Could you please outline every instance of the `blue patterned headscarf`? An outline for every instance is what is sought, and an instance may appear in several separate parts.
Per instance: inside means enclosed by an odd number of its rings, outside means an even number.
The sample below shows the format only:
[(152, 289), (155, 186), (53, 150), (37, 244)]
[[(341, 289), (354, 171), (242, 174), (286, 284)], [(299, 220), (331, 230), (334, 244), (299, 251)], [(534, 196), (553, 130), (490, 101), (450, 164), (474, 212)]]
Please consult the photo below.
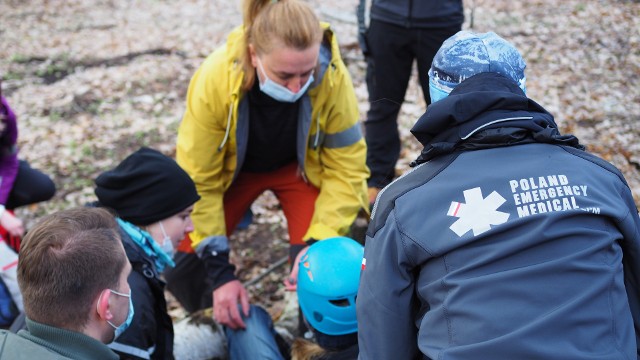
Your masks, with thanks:
[(446, 97), (454, 87), (466, 79), (476, 74), (488, 72), (499, 73), (513, 80), (526, 92), (526, 77), (524, 73), (526, 63), (517, 49), (511, 44), (493, 32), (483, 33), (476, 33), (468, 31), (460, 31), (445, 41), (435, 56), (428, 74), (429, 74), (430, 91), (432, 103)]

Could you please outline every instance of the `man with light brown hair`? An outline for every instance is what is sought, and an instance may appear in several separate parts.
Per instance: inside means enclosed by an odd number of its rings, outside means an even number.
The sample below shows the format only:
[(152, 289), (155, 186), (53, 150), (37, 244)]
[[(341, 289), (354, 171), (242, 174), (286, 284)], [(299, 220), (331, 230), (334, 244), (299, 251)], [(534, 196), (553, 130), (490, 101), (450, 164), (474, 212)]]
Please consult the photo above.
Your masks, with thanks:
[(131, 267), (127, 260), (113, 215), (106, 210), (94, 208), (79, 208), (54, 213), (40, 220), (23, 239), (18, 266), (18, 283), (23, 294), (27, 328), (16, 335), (5, 331), (0, 332), (0, 342), (4, 344), (0, 353), (0, 359), (115, 359), (119, 358), (105, 344), (114, 340), (127, 326), (133, 316), (130, 290), (127, 280)]

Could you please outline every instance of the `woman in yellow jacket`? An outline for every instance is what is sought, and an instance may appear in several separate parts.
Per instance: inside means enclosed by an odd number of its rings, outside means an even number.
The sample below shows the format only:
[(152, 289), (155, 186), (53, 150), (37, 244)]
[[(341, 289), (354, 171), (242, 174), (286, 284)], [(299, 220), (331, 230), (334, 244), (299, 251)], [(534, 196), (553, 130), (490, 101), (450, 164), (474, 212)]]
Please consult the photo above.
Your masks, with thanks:
[[(298, 0), (243, 0), (244, 25), (231, 32), (225, 44), (211, 54), (194, 74), (188, 90), (186, 111), (178, 132), (177, 161), (191, 176), (201, 197), (192, 214), (195, 229), (190, 235), (193, 249), (203, 262), (213, 293), (214, 317), (220, 323), (235, 329), (245, 327), (241, 315), (248, 316), (249, 303), (246, 291), (234, 275), (235, 267), (229, 263), (228, 237), (254, 200), (265, 190), (272, 190), (282, 206), (288, 225), (292, 259), (311, 242), (346, 234), (361, 208), (367, 210), (366, 180), (369, 174), (366, 164), (366, 146), (361, 133), (357, 103), (351, 79), (341, 58), (335, 36), (327, 24), (321, 24), (311, 9)], [(289, 278), (297, 279), (297, 266)]]

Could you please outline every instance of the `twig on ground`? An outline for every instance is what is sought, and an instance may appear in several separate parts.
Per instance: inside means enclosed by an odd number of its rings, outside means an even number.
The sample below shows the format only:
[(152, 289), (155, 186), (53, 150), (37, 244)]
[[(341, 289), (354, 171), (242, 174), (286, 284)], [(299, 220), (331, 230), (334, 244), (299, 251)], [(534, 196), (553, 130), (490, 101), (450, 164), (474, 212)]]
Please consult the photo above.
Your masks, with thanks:
[(249, 280), (243, 283), (244, 287), (248, 287), (258, 282), (270, 273), (277, 269), (279, 267), (283, 265), (288, 262), (289, 256), (287, 255), (283, 257), (266, 269), (260, 274), (252, 279)]

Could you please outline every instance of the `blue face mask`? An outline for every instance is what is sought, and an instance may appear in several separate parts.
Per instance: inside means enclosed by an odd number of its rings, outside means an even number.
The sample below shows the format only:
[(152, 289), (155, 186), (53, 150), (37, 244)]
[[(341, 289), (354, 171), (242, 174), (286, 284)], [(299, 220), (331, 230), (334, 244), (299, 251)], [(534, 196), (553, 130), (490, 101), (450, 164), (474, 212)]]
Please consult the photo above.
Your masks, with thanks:
[(313, 74), (311, 74), (305, 85), (302, 86), (298, 92), (294, 93), (287, 88), (275, 82), (268, 78), (259, 58), (257, 60), (258, 66), (265, 80), (259, 84), (260, 90), (274, 99), (278, 101), (292, 103), (298, 100), (306, 91), (310, 85), (314, 80)]
[[(432, 104), (448, 96), (450, 93), (436, 86), (432, 78), (430, 76), (429, 81), (429, 91)], [(519, 87), (523, 90), (526, 96), (526, 77), (523, 77), (518, 83)]]
[(131, 294), (126, 294), (122, 293), (109, 289), (110, 292), (116, 295), (129, 298), (129, 310), (128, 315), (125, 321), (119, 326), (115, 326), (114, 324), (107, 320), (107, 323), (115, 329), (114, 337), (113, 341), (115, 341), (130, 325), (132, 321), (134, 314), (134, 309)]
[(437, 87), (436, 86), (431, 78), (429, 80), (429, 92), (432, 104), (440, 100), (441, 100), (449, 95), (449, 92), (447, 92)]

